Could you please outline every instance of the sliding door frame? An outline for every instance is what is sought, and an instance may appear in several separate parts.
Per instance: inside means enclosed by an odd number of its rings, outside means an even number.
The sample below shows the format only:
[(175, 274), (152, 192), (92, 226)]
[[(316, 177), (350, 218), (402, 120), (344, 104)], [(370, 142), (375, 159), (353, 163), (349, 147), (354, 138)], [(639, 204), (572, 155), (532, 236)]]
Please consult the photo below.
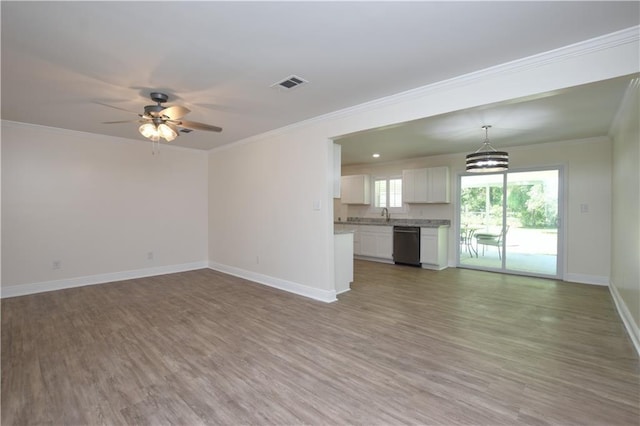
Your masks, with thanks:
[[(502, 223), (503, 230), (505, 228), (507, 220), (507, 173), (546, 171), (554, 170), (558, 172), (558, 213), (556, 263), (556, 275), (538, 274), (525, 271), (512, 270), (506, 269), (506, 244), (502, 244), (502, 260), (500, 268), (474, 266), (461, 264), (460, 257), (461, 225), (461, 181), (463, 176), (478, 176), (478, 173), (458, 172), (456, 182), (456, 206), (455, 227), (456, 267), (460, 268), (527, 276), (556, 279), (563, 280), (566, 269), (566, 194), (565, 164), (555, 164), (546, 166), (511, 169), (505, 172), (490, 173), (496, 175), (502, 175), (503, 184)], [(508, 241), (508, 233), (505, 241)]]

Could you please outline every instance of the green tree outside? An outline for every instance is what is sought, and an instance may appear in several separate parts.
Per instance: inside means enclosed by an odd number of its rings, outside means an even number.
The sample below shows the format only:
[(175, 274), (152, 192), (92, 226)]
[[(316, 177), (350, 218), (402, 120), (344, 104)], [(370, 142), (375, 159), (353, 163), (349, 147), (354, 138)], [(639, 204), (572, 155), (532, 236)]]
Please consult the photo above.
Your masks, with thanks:
[[(555, 228), (557, 219), (557, 205), (554, 198), (555, 194), (547, 194), (542, 182), (509, 185), (507, 193), (507, 206), (509, 213), (509, 222), (520, 222), (510, 224), (528, 228)], [(464, 224), (479, 225), (477, 224), (501, 226), (502, 208), (502, 190), (500, 186), (465, 187), (461, 192), (462, 219)], [(487, 190), (490, 192), (487, 200)]]

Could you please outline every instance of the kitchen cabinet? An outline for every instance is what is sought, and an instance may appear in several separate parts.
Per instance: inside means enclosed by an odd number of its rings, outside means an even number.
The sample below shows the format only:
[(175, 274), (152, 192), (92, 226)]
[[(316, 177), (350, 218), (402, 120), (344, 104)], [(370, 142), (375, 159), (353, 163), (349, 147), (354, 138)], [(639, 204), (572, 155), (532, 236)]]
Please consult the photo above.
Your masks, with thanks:
[(428, 188), (427, 190), (429, 203), (450, 203), (450, 185), (449, 168), (445, 166), (446, 167), (435, 167), (427, 169), (428, 170), (427, 183)]
[(420, 261), (423, 268), (439, 270), (445, 269), (448, 265), (447, 252), (448, 230), (448, 226), (441, 226), (436, 228), (421, 228), (420, 245)]
[(353, 175), (351, 176), (342, 176), (341, 181), (341, 202), (344, 204), (350, 204), (369, 205), (371, 196), (370, 183), (370, 175)]
[(354, 243), (353, 241), (354, 247), (354, 255), (359, 255), (361, 252), (360, 233), (359, 228), (358, 226), (354, 226), (354, 232), (353, 230), (354, 238)]
[(403, 202), (408, 203), (427, 203), (427, 191), (427, 168), (422, 169), (402, 170), (402, 192)]
[(403, 202), (408, 203), (450, 203), (450, 191), (449, 168), (445, 166), (439, 167), (416, 169), (403, 170), (402, 175), (403, 183)]
[(393, 256), (393, 226), (361, 225), (359, 227), (359, 235), (360, 245), (358, 254), (362, 256), (388, 260), (392, 260)]
[(353, 234), (349, 232), (339, 232), (334, 234), (334, 251), (335, 284), (336, 295), (350, 290), (350, 283), (353, 282)]
[(342, 233), (343, 232), (351, 232), (353, 235), (353, 254), (358, 256), (361, 252), (360, 245), (360, 234), (358, 225), (343, 223), (345, 224), (334, 224), (334, 231)]

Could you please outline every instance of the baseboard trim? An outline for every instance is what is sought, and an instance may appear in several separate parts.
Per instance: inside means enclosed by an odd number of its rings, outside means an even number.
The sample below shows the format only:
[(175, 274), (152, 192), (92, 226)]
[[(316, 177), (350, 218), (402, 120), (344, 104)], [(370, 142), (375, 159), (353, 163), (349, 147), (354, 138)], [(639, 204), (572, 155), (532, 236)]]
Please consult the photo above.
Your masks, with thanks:
[(394, 263), (393, 259), (388, 259), (375, 257), (360, 255), (354, 255), (354, 259), (361, 260), (377, 262), (379, 263), (394, 264)]
[(311, 287), (301, 284), (242, 269), (235, 267), (210, 261), (208, 267), (211, 269), (264, 285), (288, 292), (327, 303), (337, 301), (335, 290), (323, 290)]
[(0, 298), (6, 298), (15, 297), (45, 292), (106, 283), (173, 273), (208, 268), (208, 261), (197, 262), (127, 271), (102, 274), (80, 277), (19, 285), (8, 286), (1, 288)]
[(430, 264), (426, 264), (422, 263), (421, 266), (422, 269), (430, 270), (441, 271), (448, 268), (449, 266), (447, 265), (443, 266)]
[(602, 276), (596, 276), (581, 274), (571, 274), (569, 273), (564, 275), (563, 281), (575, 283), (595, 285), (604, 286), (609, 286), (609, 278)]
[(609, 289), (620, 317), (635, 348), (638, 355), (640, 355), (640, 330), (638, 326), (635, 322), (628, 308), (619, 294), (617, 289), (613, 283), (610, 283)]
[(347, 292), (351, 290), (350, 286), (349, 288), (343, 290), (335, 293), (337, 294), (335, 295), (339, 295)]

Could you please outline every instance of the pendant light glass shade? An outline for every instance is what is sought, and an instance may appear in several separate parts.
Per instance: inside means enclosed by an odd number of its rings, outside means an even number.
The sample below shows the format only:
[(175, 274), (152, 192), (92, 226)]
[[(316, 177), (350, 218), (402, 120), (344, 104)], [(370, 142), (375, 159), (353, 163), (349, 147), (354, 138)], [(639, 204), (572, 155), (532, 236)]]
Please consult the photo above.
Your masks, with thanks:
[(490, 145), (488, 135), (488, 129), (492, 126), (486, 125), (481, 127), (485, 130), (485, 140), (482, 146), (475, 152), (466, 156), (466, 172), (478, 173), (499, 172), (508, 170), (509, 154), (503, 151), (497, 151)]

